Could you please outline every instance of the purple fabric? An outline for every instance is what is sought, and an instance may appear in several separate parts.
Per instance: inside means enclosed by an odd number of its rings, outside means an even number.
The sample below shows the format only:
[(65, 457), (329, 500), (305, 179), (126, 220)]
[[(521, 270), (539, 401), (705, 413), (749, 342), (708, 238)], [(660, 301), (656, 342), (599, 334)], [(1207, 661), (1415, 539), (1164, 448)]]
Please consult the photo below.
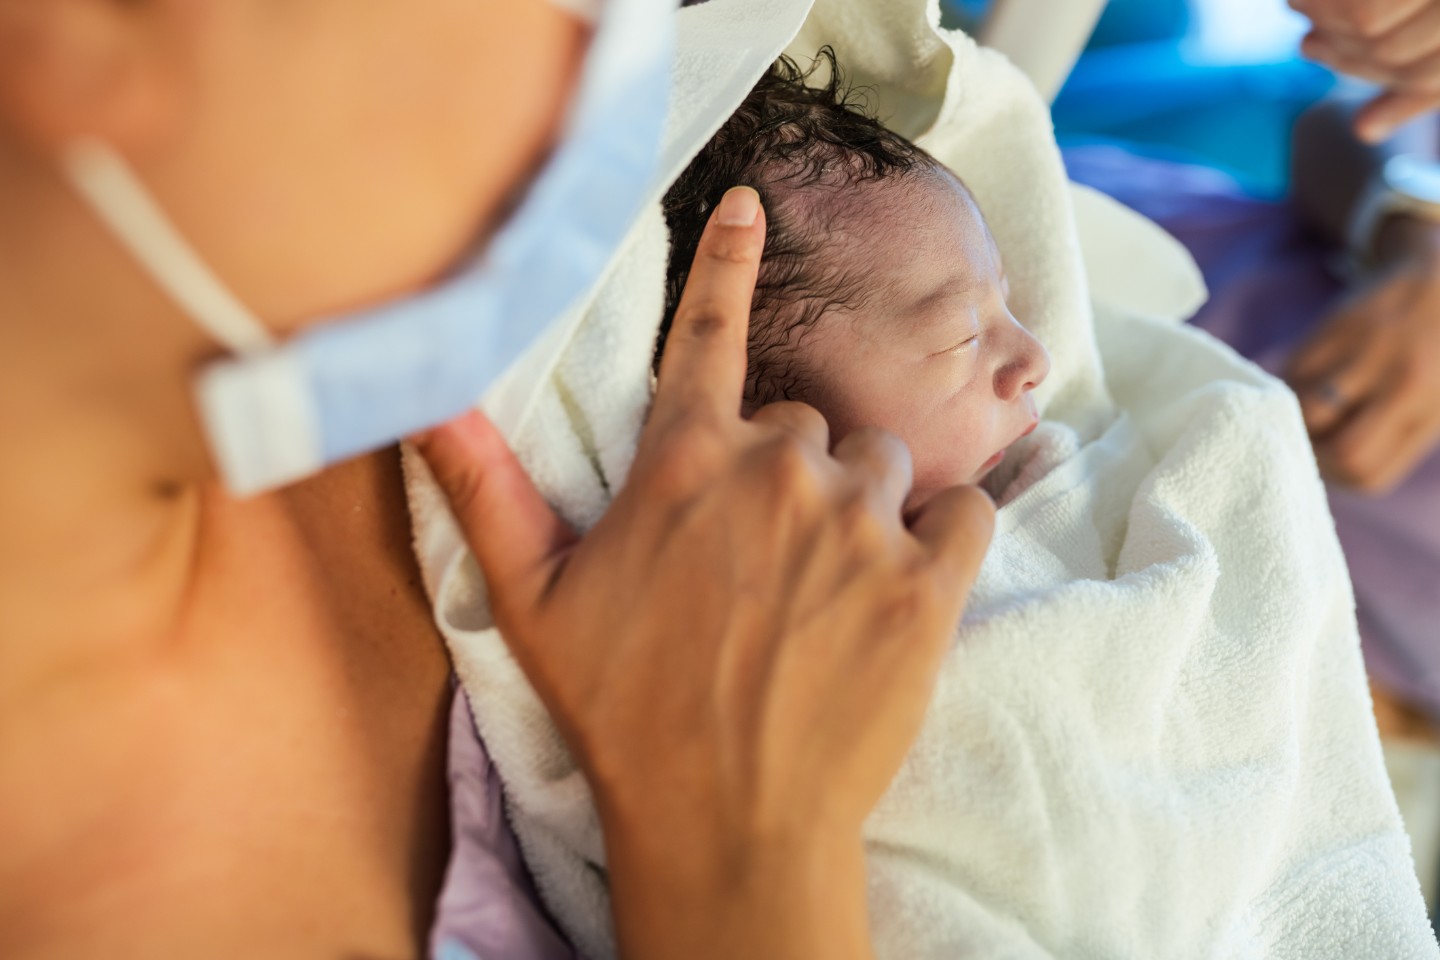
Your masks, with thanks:
[[(1210, 169), (1141, 158), (1114, 147), (1082, 147), (1066, 152), (1071, 178), (1101, 190), (1160, 223), (1190, 249), (1204, 273), (1213, 297), (1192, 321), (1277, 375), (1292, 350), (1335, 305), (1344, 290), (1326, 266), (1336, 252), (1303, 228), (1287, 204), (1248, 199), (1229, 178)], [(1393, 493), (1376, 499), (1331, 488), (1330, 503), (1354, 583), (1366, 666), (1375, 681), (1440, 720), (1440, 454), (1437, 450)]]
[(451, 715), (448, 764), (452, 814), (452, 853), (431, 934), (431, 954), (442, 959), (472, 957), (478, 960), (574, 960), (576, 955), (557, 932), (542, 908), (504, 814), (501, 783), (476, 733), (466, 696), (457, 688)]

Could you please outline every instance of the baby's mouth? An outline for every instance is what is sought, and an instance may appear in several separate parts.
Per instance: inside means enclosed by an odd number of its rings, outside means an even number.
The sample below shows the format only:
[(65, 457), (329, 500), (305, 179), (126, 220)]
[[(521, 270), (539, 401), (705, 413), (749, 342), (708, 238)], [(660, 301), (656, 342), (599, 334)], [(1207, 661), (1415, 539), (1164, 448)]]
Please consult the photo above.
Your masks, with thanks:
[(1015, 443), (1034, 432), (1039, 423), (1038, 416), (1034, 416), (1031, 423), (1013, 440), (994, 454), (986, 461), (982, 465), (977, 474), (977, 480), (982, 479), (997, 467), (1003, 460), (1008, 451)]
[(1009, 449), (1009, 444), (1007, 446), (999, 450), (983, 463), (977, 471), (971, 483), (979, 483), (998, 467), (1004, 459)]

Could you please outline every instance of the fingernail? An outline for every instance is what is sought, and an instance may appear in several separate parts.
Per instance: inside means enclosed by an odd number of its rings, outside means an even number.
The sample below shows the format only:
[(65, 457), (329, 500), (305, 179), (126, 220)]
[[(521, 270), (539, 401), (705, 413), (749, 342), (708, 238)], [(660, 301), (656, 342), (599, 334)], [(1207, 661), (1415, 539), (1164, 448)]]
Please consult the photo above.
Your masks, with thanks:
[(716, 220), (721, 226), (738, 227), (754, 226), (760, 210), (760, 200), (757, 192), (751, 187), (735, 187), (726, 192), (716, 210)]

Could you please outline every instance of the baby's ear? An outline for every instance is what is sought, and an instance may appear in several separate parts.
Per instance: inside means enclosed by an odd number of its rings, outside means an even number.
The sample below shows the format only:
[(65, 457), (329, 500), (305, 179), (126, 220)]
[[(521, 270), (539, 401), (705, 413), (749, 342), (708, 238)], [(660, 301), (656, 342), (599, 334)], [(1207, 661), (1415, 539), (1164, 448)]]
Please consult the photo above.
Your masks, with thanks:
[(47, 0), (39, 3), (0, 4), (0, 120), (20, 142), (40, 153), (53, 154), (66, 143), (85, 138), (99, 139), (126, 152), (139, 151), (164, 138), (178, 126), (186, 92), (197, 86), (186, 65), (195, 61), (177, 40), (193, 35), (193, 24), (182, 13), (187, 4), (139, 4), (122, 0)]

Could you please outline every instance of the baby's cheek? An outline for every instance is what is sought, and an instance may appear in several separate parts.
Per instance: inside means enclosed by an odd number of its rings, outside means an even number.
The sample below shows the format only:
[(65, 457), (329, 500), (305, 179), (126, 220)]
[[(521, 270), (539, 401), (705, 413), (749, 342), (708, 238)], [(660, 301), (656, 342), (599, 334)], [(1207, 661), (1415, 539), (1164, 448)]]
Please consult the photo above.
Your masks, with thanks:
[(946, 488), (970, 481), (994, 449), (986, 449), (990, 431), (977, 403), (964, 394), (951, 393), (952, 385), (925, 377), (926, 371), (913, 371), (905, 377), (896, 373), (897, 363), (857, 362), (838, 375), (818, 377), (810, 401), (825, 416), (835, 440), (858, 428), (868, 426), (881, 427), (899, 436), (910, 450), (914, 466), (912, 505)]
[(912, 443), (911, 448), (915, 463), (914, 491), (931, 495), (946, 488), (970, 482), (980, 468), (983, 459), (979, 455), (967, 450), (953, 448), (936, 451), (924, 446)]
[(990, 443), (990, 431), (983, 419), (965, 415), (968, 411), (953, 409), (915, 422), (913, 437), (909, 440), (914, 460), (917, 484), (923, 479), (925, 483), (941, 488), (969, 482), (995, 450)]

